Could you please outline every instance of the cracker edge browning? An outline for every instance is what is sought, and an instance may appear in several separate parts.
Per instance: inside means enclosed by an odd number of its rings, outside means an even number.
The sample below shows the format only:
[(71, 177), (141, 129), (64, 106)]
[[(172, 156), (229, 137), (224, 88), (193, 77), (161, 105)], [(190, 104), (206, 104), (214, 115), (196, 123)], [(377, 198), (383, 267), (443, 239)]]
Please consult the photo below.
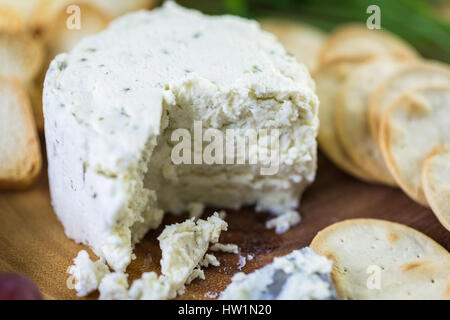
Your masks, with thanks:
[(439, 145), (434, 147), (428, 155), (424, 162), (422, 173), (422, 185), (424, 190), (425, 196), (433, 212), (436, 216), (442, 225), (450, 232), (450, 213), (446, 213), (442, 212), (433, 195), (433, 191), (431, 190), (430, 185), (431, 181), (429, 181), (427, 173), (429, 173), (431, 164), (431, 159), (438, 154), (442, 152), (450, 152), (450, 145)]
[(418, 102), (411, 96), (409, 92), (403, 92), (402, 94), (391, 102), (388, 108), (384, 111), (380, 127), (380, 134), (378, 142), (385, 162), (389, 170), (399, 186), (410, 198), (422, 205), (428, 206), (425, 196), (420, 188), (416, 191), (412, 186), (405, 182), (409, 180), (402, 176), (393, 155), (390, 147), (391, 135), (391, 131), (390, 116), (397, 107), (398, 109), (399, 102), (405, 100), (409, 100), (412, 104), (416, 105)]
[[(346, 135), (343, 130), (344, 124), (344, 117), (343, 113), (344, 105), (344, 94), (348, 91), (348, 87), (351, 82), (351, 76), (346, 79), (346, 80), (337, 99), (335, 111), (335, 127), (337, 136), (340, 143), (343, 149), (354, 163), (361, 168), (371, 176), (373, 177), (373, 179), (379, 183), (394, 187), (398, 185), (390, 174), (390, 172), (383, 172), (383, 168), (379, 168), (375, 161), (371, 160), (368, 161), (367, 158), (362, 159), (361, 154), (363, 153), (355, 151), (355, 146), (352, 146), (350, 142), (346, 139)], [(384, 170), (388, 170), (387, 168)]]

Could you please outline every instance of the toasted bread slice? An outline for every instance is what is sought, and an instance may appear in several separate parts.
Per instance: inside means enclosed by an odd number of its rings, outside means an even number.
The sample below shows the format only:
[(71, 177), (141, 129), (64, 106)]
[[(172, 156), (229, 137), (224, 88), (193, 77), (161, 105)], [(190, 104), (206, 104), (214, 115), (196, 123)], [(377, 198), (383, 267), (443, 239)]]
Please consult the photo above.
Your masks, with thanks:
[(427, 201), (422, 186), (421, 174), (425, 159), (433, 148), (442, 144), (450, 144), (450, 86), (425, 86), (405, 93), (397, 99), (393, 101), (384, 114), (381, 125), (380, 138), (380, 145), (385, 160), (391, 173), (401, 188), (413, 199), (422, 204), (427, 205)]
[(339, 298), (344, 299), (366, 300), (379, 299), (393, 300), (402, 299), (450, 299), (450, 255), (448, 251), (433, 240), (422, 233), (404, 225), (376, 219), (352, 219), (333, 224), (318, 233), (309, 246), (318, 253), (334, 261), (331, 275)]
[(435, 214), (445, 228), (450, 231), (450, 144), (446, 146), (440, 145), (434, 148), (428, 156), (424, 163), (422, 174), (422, 183), (427, 201)]
[(0, 31), (0, 75), (6, 77), (16, 77), (24, 83), (29, 83), (37, 74), (41, 69), (44, 57), (44, 49), (40, 41), (39, 41), (26, 32), (20, 32), (20, 33), (5, 31)]
[(42, 162), (40, 147), (29, 100), (24, 87), (18, 80), (0, 78), (0, 189), (17, 189), (29, 186), (36, 178), (41, 170)]

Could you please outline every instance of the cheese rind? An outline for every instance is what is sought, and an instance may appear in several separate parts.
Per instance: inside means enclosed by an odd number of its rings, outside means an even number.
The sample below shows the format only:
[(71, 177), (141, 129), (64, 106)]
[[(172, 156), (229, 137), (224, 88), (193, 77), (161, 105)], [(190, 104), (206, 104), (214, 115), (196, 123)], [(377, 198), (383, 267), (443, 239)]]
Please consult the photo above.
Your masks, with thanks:
[[(257, 23), (233, 16), (212, 17), (167, 2), (161, 9), (130, 14), (116, 20), (102, 33), (82, 40), (70, 53), (57, 56), (51, 64), (46, 77), (43, 96), (50, 185), (53, 206), (68, 236), (79, 242), (87, 244), (116, 271), (124, 271), (131, 260), (133, 246), (149, 230), (160, 225), (164, 211), (178, 213), (189, 209), (189, 204), (196, 203), (237, 209), (244, 205), (256, 204), (256, 209), (281, 214), (292, 210), (298, 205), (301, 193), (314, 180), (316, 167), (316, 144), (318, 99), (314, 92), (314, 84), (304, 66), (297, 63), (270, 34), (261, 31)], [(281, 135), (279, 141), (279, 169), (276, 175), (261, 175), (261, 165), (172, 165), (170, 156), (173, 145), (170, 133), (181, 127), (192, 133), (194, 121), (201, 121), (204, 129), (211, 128), (224, 132), (228, 129), (278, 129)], [(272, 148), (256, 144), (248, 147), (254, 152)]]

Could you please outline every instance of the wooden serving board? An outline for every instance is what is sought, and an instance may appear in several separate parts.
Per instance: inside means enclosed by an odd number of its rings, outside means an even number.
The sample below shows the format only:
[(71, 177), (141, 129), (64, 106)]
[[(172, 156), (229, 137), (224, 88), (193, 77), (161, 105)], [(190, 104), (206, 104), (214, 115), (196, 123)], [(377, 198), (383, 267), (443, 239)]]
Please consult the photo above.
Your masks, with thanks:
[[(293, 250), (307, 246), (318, 231), (335, 222), (352, 218), (373, 218), (384, 219), (405, 224), (417, 229), (428, 235), (449, 250), (450, 246), (450, 233), (443, 228), (430, 210), (412, 201), (399, 189), (367, 184), (350, 177), (339, 170), (320, 154), (318, 175), (316, 181), (305, 193), (300, 210), (303, 219), (301, 223), (284, 234), (278, 235), (264, 227), (268, 214), (255, 213), (250, 207), (237, 211), (228, 211), (227, 220), (229, 224), (229, 231), (222, 233), (221, 243), (236, 243), (241, 249), (241, 255), (222, 253), (216, 254), (221, 263), (221, 267), (210, 267), (205, 270), (206, 281), (197, 280), (187, 287), (184, 299), (207, 299), (216, 298), (229, 282), (233, 274), (239, 271), (249, 272), (271, 262), (275, 256), (281, 256)], [(53, 299), (76, 299), (75, 291), (67, 288), (67, 270), (79, 250), (87, 247), (78, 244), (67, 238), (51, 206), (47, 179), (45, 172), (34, 187), (26, 191), (18, 192), (0, 193), (0, 271), (22, 272), (37, 283), (46, 298)], [(128, 268), (131, 279), (139, 278), (142, 272), (154, 270), (159, 271), (159, 262), (161, 253), (156, 239), (163, 227), (150, 232), (135, 250), (137, 257)], [(186, 218), (167, 215), (164, 224), (182, 221)], [(252, 260), (246, 259), (248, 255), (255, 256)], [(96, 298), (96, 294), (92, 294), (89, 298)], [(214, 210), (207, 210), (207, 216)]]

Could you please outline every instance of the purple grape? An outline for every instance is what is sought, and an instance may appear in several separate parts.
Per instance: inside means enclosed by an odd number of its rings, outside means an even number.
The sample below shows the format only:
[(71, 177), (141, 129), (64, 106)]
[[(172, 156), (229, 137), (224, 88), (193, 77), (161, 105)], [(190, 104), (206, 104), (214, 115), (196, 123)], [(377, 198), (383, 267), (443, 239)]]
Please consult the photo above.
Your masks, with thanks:
[(39, 300), (43, 299), (42, 295), (39, 290), (35, 283), (23, 275), (10, 273), (0, 273), (0, 300)]

